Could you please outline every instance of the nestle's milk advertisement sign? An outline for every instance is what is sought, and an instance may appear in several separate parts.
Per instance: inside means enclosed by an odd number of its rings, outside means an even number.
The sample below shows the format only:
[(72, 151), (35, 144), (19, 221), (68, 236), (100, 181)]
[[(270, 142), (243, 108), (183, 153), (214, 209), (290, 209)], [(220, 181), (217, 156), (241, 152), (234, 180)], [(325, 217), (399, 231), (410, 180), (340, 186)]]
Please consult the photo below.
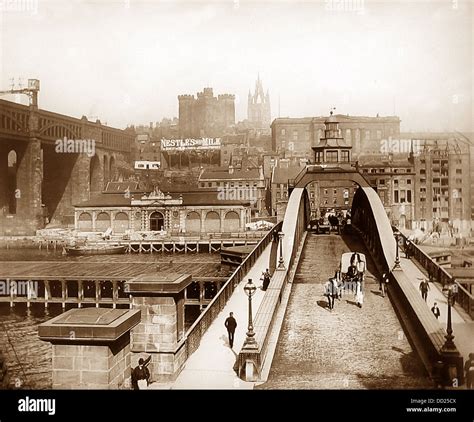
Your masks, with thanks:
[(221, 138), (199, 138), (173, 139), (169, 139), (161, 138), (161, 151), (180, 151), (189, 150), (212, 149), (220, 149), (221, 145)]

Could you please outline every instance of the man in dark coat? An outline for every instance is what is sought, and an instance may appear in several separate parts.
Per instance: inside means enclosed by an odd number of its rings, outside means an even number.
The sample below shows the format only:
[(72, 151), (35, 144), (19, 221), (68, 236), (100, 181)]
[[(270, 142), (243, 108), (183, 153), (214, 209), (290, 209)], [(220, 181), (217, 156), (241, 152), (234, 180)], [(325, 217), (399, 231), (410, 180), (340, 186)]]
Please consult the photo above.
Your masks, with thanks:
[(427, 300), (428, 291), (430, 288), (428, 281), (423, 278), (419, 278), (419, 280), (421, 280), (419, 287), (423, 300), (426, 302)]
[(237, 322), (233, 316), (233, 312), (230, 312), (229, 316), (225, 321), (225, 328), (226, 326), (228, 333), (229, 343), (231, 350), (233, 347), (235, 330), (237, 326)]
[(138, 381), (141, 380), (145, 380), (147, 381), (147, 385), (149, 385), (150, 372), (149, 371), (146, 365), (150, 362), (151, 358), (151, 356), (149, 356), (145, 361), (141, 358), (139, 359), (138, 366), (133, 369), (131, 376), (131, 380), (132, 388), (135, 390), (139, 390)]
[(266, 269), (266, 270), (263, 274), (263, 281), (262, 290), (265, 291), (267, 290), (269, 283), (270, 285), (271, 276), (268, 269)]
[(438, 307), (436, 302), (434, 302), (434, 304), (432, 308), (431, 309), (432, 312), (436, 318), (437, 319), (438, 319), (440, 315), (440, 311)]

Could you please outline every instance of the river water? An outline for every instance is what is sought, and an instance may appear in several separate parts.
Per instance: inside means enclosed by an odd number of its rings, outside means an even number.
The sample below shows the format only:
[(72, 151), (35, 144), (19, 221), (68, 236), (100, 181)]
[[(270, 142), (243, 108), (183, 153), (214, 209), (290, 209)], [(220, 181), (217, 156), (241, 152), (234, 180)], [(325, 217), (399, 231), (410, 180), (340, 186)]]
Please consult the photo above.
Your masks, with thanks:
[[(12, 310), (8, 304), (0, 304), (0, 348), (6, 359), (8, 368), (9, 384), (10, 388), (48, 389), (52, 388), (52, 348), (50, 343), (41, 341), (38, 336), (38, 325), (56, 316), (62, 312), (61, 304), (50, 304), (49, 309), (45, 309), (43, 304), (32, 305), (28, 310), (25, 304), (16, 304)], [(148, 264), (163, 262), (169, 262), (172, 255), (173, 264), (187, 263), (208, 264), (214, 266), (220, 262), (220, 254), (216, 253), (183, 254), (134, 254), (74, 257), (62, 255), (61, 251), (50, 251), (31, 249), (1, 249), (0, 254), (0, 275), (3, 261), (60, 261), (83, 262), (128, 262)], [(69, 305), (66, 310), (74, 307)]]

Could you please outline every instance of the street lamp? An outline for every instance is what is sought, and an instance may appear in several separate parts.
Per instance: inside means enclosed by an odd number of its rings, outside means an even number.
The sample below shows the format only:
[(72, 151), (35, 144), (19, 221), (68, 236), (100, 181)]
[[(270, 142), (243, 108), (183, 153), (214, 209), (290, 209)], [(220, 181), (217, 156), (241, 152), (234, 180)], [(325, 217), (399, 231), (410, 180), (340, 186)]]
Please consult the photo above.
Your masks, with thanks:
[(446, 337), (445, 335), (446, 340), (441, 350), (445, 352), (449, 352), (457, 349), (453, 341), (454, 338), (452, 326), (451, 312), (451, 308), (454, 304), (455, 295), (457, 292), (457, 285), (454, 283), (450, 283), (442, 290), (447, 292), (448, 313), (447, 316), (447, 332)]
[(256, 293), (257, 287), (253, 284), (252, 279), (249, 278), (247, 283), (244, 287), (244, 290), (249, 299), (248, 314), (248, 330), (246, 336), (245, 345), (255, 344), (256, 342), (255, 337), (254, 339), (255, 333), (253, 330), (252, 313), (252, 296)]
[(396, 242), (396, 255), (394, 269), (400, 269), (400, 265), (399, 250), (399, 237), (401, 233), (397, 230), (394, 233), (395, 238)]
[(280, 243), (280, 255), (279, 259), (278, 268), (280, 270), (284, 270), (285, 268), (283, 256), (282, 242), (284, 235), (284, 234), (281, 230), (278, 234)]
[(447, 285), (442, 291), (447, 291), (447, 299), (448, 307), (446, 336), (445, 337), (446, 341), (440, 350), (443, 362), (443, 369), (441, 378), (444, 386), (452, 386), (455, 381), (461, 385), (463, 382), (463, 359), (453, 340), (454, 338), (452, 326), (451, 311), (451, 307), (454, 306), (455, 296), (458, 286), (452, 282)]

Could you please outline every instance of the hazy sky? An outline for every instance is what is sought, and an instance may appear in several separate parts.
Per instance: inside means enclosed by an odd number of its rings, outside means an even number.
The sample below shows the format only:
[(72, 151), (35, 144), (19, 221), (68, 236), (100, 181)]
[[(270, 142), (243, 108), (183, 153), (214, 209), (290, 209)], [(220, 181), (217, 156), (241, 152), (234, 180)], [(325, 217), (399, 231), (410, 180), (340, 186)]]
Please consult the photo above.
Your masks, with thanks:
[(254, 87), (258, 71), (271, 96), (273, 118), (278, 116), (278, 100), (280, 96), (280, 115), (292, 117), (326, 115), (333, 105), (339, 113), (354, 115), (400, 115), (403, 130), (473, 130), (473, 6), (460, 0), (413, 1), (332, 0), (299, 2), (226, 0), (222, 1), (68, 1), (0, 0), (3, 10), (0, 22), (0, 89), (9, 89), (11, 77), (36, 78), (41, 80), (39, 107), (72, 116), (96, 116), (110, 125), (124, 127), (129, 123), (140, 124), (178, 115), (177, 94), (194, 94), (206, 86), (214, 87), (214, 93), (236, 93), (236, 120), (246, 119), (248, 90)]

